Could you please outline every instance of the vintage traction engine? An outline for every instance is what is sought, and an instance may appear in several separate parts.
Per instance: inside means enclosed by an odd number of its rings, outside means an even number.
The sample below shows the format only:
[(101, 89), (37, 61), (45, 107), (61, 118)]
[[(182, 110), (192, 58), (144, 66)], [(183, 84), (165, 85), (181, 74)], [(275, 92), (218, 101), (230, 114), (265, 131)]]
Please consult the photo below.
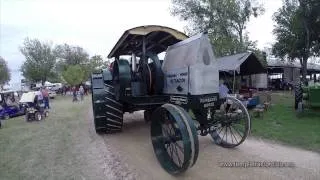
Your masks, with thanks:
[[(250, 131), (250, 117), (246, 108), (240, 101), (231, 96), (220, 98), (219, 93), (219, 75), (216, 58), (213, 53), (211, 44), (206, 33), (202, 33), (192, 37), (167, 27), (150, 25), (137, 27), (126, 31), (119, 40), (107, 57), (115, 59), (110, 69), (105, 69), (98, 73), (92, 74), (92, 96), (95, 128), (97, 133), (113, 133), (122, 131), (123, 119), (123, 113), (145, 110), (144, 117), (146, 121), (151, 121), (151, 139), (156, 156), (162, 167), (170, 174), (178, 174), (185, 171), (196, 163), (199, 149), (198, 135), (205, 136), (210, 134), (215, 143), (223, 147), (230, 148), (240, 145), (246, 138)], [(158, 58), (159, 54), (165, 52), (165, 57), (163, 61)], [(128, 56), (129, 60), (122, 58)]]

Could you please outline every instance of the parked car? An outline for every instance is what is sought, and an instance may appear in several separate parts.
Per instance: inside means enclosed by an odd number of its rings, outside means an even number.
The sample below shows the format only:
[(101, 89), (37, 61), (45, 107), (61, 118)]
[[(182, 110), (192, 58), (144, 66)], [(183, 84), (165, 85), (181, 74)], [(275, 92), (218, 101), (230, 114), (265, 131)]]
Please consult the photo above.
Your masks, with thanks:
[(56, 96), (57, 95), (55, 91), (49, 90), (49, 97), (50, 99), (54, 99)]

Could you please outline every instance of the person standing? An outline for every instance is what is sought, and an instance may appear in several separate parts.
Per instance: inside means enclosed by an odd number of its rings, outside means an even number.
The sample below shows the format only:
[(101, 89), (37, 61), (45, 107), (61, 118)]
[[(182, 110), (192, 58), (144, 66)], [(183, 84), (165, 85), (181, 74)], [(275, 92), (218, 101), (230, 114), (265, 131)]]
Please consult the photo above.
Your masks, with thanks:
[(226, 98), (228, 96), (229, 92), (229, 90), (226, 85), (225, 85), (223, 80), (220, 80), (219, 83), (219, 97), (222, 98)]
[(42, 88), (42, 92), (41, 92), (43, 97), (44, 103), (44, 109), (48, 108), (49, 109), (50, 109), (49, 102), (49, 92), (47, 87), (46, 86), (43, 90)]
[(83, 101), (84, 97), (84, 89), (82, 85), (81, 85), (79, 89), (80, 97), (81, 101)]
[(35, 93), (37, 97), (37, 101), (40, 103), (43, 103), (42, 88), (40, 88), (35, 92), (37, 93)]
[(88, 94), (88, 89), (86, 85), (84, 87), (84, 95), (87, 96)]
[(65, 97), (67, 93), (67, 87), (65, 86), (63, 86), (63, 91), (62, 89), (63, 92), (62, 93)]
[(36, 106), (41, 114), (43, 113), (43, 101), (42, 88), (38, 88), (40, 89), (35, 92), (36, 98), (36, 102), (35, 100)]
[(72, 89), (73, 97), (73, 102), (77, 101), (77, 91), (75, 86), (74, 85)]

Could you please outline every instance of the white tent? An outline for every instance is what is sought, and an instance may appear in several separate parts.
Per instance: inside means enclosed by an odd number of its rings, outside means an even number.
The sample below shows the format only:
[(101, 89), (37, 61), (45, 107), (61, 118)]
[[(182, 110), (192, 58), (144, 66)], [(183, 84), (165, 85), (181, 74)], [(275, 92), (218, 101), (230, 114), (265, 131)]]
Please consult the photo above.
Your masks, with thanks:
[(85, 84), (85, 85), (90, 86), (91, 84), (91, 82), (90, 81), (86, 81)]

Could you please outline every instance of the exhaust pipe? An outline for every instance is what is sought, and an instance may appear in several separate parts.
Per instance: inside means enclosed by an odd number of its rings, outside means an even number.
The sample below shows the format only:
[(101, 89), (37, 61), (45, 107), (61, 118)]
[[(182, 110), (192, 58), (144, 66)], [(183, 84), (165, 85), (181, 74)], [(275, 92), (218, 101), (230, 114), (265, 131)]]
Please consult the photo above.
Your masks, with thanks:
[(133, 52), (132, 54), (131, 60), (132, 66), (132, 71), (135, 72), (136, 72), (136, 56)]

